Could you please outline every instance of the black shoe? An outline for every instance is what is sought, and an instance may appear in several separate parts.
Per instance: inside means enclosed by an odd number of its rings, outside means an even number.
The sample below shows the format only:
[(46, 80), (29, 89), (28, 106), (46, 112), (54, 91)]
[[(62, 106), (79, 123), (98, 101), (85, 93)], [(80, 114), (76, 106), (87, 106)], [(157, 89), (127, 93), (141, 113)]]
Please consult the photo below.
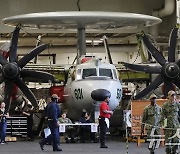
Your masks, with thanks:
[(41, 150), (44, 150), (44, 144), (42, 144), (41, 140), (39, 143)]
[(56, 148), (58, 149), (53, 149), (53, 151), (62, 151), (62, 149), (60, 148)]
[(105, 145), (101, 145), (100, 148), (107, 148), (109, 147)]
[(92, 140), (91, 143), (97, 143), (97, 141), (96, 140)]
[(75, 142), (74, 138), (71, 138), (70, 142), (72, 143), (76, 143)]
[(34, 141), (34, 139), (32, 138), (28, 138), (27, 141)]
[(68, 142), (69, 144), (69, 139), (68, 138), (65, 139), (67, 144)]

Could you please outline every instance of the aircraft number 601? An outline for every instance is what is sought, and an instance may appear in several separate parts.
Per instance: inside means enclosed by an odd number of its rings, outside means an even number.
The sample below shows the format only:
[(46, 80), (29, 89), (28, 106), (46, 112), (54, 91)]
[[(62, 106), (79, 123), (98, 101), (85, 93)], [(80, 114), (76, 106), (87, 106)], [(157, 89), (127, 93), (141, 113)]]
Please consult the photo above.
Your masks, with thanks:
[(79, 89), (75, 89), (74, 92), (75, 96), (77, 100), (79, 99), (83, 99), (83, 95), (82, 88), (77, 88)]

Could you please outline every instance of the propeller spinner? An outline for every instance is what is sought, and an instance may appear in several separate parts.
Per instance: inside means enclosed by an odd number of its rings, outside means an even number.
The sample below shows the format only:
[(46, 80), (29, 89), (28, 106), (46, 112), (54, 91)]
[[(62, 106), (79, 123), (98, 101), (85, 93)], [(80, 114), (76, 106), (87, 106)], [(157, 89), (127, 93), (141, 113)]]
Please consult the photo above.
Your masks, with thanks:
[(140, 71), (144, 72), (149, 73), (159, 74), (152, 83), (134, 97), (136, 98), (134, 99), (139, 99), (143, 97), (153, 90), (157, 88), (158, 86), (164, 82), (165, 92), (164, 94), (166, 98), (168, 94), (168, 91), (173, 90), (173, 84), (175, 84), (179, 89), (180, 87), (180, 60), (176, 61), (175, 60), (175, 53), (176, 45), (177, 39), (176, 41), (178, 29), (176, 26), (172, 31), (170, 35), (168, 53), (168, 60), (165, 59), (161, 53), (161, 52), (156, 49), (149, 40), (146, 34), (143, 34), (142, 38), (143, 38), (144, 43), (148, 50), (160, 65), (160, 66), (139, 65), (124, 63), (126, 67), (133, 70)]
[(13, 84), (17, 85), (19, 89), (20, 89), (29, 100), (36, 109), (38, 106), (37, 100), (32, 92), (23, 81), (21, 78), (30, 77), (37, 79), (42, 79), (47, 81), (52, 80), (50, 81), (54, 81), (54, 76), (48, 73), (39, 71), (25, 70), (23, 68), (27, 63), (40, 53), (47, 48), (48, 48), (48, 45), (41, 45), (33, 49), (30, 53), (26, 55), (18, 61), (17, 60), (17, 47), (18, 39), (20, 28), (17, 26), (13, 32), (11, 40), (11, 43), (9, 53), (9, 61), (5, 59), (3, 55), (1, 53), (0, 56), (0, 63), (2, 66), (2, 73), (0, 77), (0, 84), (4, 82), (5, 82), (4, 95), (4, 101), (6, 105), (6, 112), (8, 112), (10, 107), (10, 99), (12, 94)]

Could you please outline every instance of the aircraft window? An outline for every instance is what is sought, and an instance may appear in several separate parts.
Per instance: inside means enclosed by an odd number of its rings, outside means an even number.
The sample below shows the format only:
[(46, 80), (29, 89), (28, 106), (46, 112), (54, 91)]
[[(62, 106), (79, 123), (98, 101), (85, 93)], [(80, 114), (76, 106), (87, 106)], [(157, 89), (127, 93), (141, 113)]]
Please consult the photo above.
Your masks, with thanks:
[(82, 78), (90, 77), (91, 76), (97, 76), (96, 68), (92, 68), (94, 69), (83, 69), (83, 73)]
[(78, 69), (77, 72), (77, 80), (81, 79), (81, 69)]
[(114, 78), (117, 79), (118, 79), (117, 74), (115, 69), (113, 69)]
[(99, 76), (103, 76), (110, 77), (112, 78), (112, 74), (111, 69), (107, 69), (101, 68), (99, 70)]
[(75, 80), (76, 73), (75, 69), (71, 75), (72, 80)]

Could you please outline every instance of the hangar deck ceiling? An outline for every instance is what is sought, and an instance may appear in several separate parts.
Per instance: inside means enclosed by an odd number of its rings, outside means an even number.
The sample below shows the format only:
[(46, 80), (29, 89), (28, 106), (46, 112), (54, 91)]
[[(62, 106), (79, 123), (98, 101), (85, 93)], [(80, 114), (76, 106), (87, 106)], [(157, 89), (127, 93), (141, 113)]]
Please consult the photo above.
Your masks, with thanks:
[[(1, 2), (0, 8), (1, 12), (0, 16), (0, 20), (6, 17), (16, 15), (28, 13), (38, 12), (55, 11), (101, 11), (124, 12), (139, 13), (143, 14), (152, 15), (155, 10), (161, 9), (165, 6), (166, 0), (137, 0), (139, 1), (129, 0), (124, 1), (116, 0), (101, 0), (97, 1), (95, 0), (91, 0), (91, 4), (88, 0), (68, 0), (64, 1), (54, 0), (50, 1), (46, 0), (37, 0), (39, 1), (33, 0), (30, 1), (26, 0), (15, 0), (17, 1), (9, 0)], [(67, 45), (76, 45), (76, 32), (62, 31), (36, 31), (24, 29), (21, 32), (19, 39), (19, 46), (34, 46), (36, 43), (36, 39), (38, 35), (42, 35), (42, 39), (43, 43), (49, 43), (56, 46)], [(136, 34), (141, 32), (142, 29), (136, 29), (134, 30), (126, 30), (110, 32), (87, 32), (87, 40), (100, 40), (104, 34), (109, 38), (109, 44), (119, 45), (123, 44), (128, 45), (135, 44), (137, 43)], [(152, 28), (148, 28), (144, 29), (147, 33), (155, 32), (156, 36), (153, 35), (157, 42), (163, 44), (167, 45), (168, 41), (168, 37), (172, 27), (174, 27), (176, 22), (176, 9), (174, 6), (174, 9), (170, 15), (165, 16), (161, 18), (163, 22), (157, 26), (153, 26)], [(6, 40), (10, 39), (13, 28), (5, 26), (1, 22), (0, 29), (0, 40)], [(92, 45), (91, 41), (88, 45)]]
[[(20, 33), (19, 38), (18, 46), (25, 47), (35, 46), (37, 39), (39, 35), (42, 36), (42, 42), (44, 43), (51, 44), (54, 46), (73, 46), (77, 45), (77, 34), (73, 33), (58, 33), (60, 34), (54, 33)], [(105, 34), (108, 39), (108, 43), (111, 44), (115, 45), (124, 44), (128, 45), (131, 44), (136, 44), (137, 42), (135, 33), (93, 33), (87, 33), (86, 36), (87, 41), (87, 45), (102, 45), (103, 43), (101, 40)], [(5, 42), (11, 38), (11, 34), (9, 33), (1, 33), (0, 36), (0, 42), (1, 44)]]

